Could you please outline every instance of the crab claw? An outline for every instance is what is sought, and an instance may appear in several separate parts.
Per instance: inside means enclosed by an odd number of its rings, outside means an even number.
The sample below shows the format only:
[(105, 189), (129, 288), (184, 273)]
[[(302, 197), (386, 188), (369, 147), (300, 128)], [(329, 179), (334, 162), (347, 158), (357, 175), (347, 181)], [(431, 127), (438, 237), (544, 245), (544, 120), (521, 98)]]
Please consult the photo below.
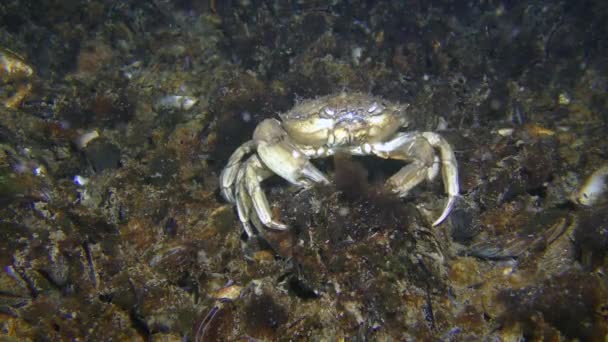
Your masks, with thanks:
[(310, 162), (308, 158), (290, 139), (278, 120), (272, 119), (267, 119), (260, 123), (254, 132), (254, 140), (257, 145), (257, 152), (264, 165), (275, 173), (293, 184), (305, 187), (307, 187), (314, 183), (329, 184), (329, 181), (324, 174), (320, 171)]

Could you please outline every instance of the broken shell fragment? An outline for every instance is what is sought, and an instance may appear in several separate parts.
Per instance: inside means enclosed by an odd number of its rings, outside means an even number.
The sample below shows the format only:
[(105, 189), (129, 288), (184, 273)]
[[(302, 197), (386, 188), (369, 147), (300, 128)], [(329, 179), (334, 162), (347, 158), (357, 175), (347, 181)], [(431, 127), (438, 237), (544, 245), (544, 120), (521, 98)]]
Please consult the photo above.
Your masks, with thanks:
[(580, 204), (586, 206), (591, 206), (595, 204), (601, 197), (606, 192), (607, 188), (606, 178), (608, 175), (608, 164), (606, 164), (591, 174), (584, 182), (580, 189), (575, 196), (575, 200)]
[(563, 92), (565, 93), (560, 93), (558, 96), (558, 104), (561, 105), (569, 105), (571, 102), (571, 96), (567, 93)]
[(82, 149), (86, 147), (89, 143), (100, 136), (98, 131), (97, 130), (94, 130), (84, 133), (76, 138), (75, 144), (76, 144), (78, 148)]
[(217, 299), (226, 299), (233, 300), (239, 297), (240, 294), (243, 288), (241, 286), (235, 285), (232, 285), (221, 288), (213, 293), (213, 297)]
[(9, 76), (19, 74), (26, 77), (29, 77), (33, 75), (33, 68), (26, 64), (22, 57), (15, 53), (5, 48), (0, 48), (0, 65), (2, 65), (2, 71)]
[(173, 95), (167, 95), (160, 98), (156, 103), (156, 109), (171, 109), (188, 110), (194, 106), (199, 100), (191, 96)]
[(89, 179), (79, 175), (75, 175), (73, 178), (74, 183), (80, 186), (84, 186), (89, 183)]
[(514, 129), (512, 128), (500, 128), (502, 129), (498, 129), (497, 132), (500, 136), (506, 137), (510, 136), (514, 133)]
[(34, 72), (33, 68), (27, 64), (21, 56), (5, 48), (0, 47), (0, 89), (2, 94), (9, 94), (6, 98), (2, 98), (1, 103), (7, 108), (17, 108), (30, 93), (32, 88), (31, 82), (30, 82)]

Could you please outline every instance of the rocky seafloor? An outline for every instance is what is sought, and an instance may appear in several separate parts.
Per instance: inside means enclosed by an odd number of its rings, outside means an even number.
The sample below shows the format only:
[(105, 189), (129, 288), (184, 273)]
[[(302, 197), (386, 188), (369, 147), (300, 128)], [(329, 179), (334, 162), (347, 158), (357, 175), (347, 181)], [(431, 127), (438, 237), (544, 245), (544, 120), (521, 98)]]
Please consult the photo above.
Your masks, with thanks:
[[(10, 341), (125, 340), (178, 341), (303, 341), (432, 340), (459, 341), (500, 340), (605, 341), (608, 337), (608, 208), (605, 180), (608, 165), (608, 3), (601, 1), (431, 1), (101, 1), (4, 1), (0, 4), (0, 338)], [(290, 109), (299, 101), (340, 92), (361, 92), (406, 104), (417, 130), (438, 132), (453, 146), (458, 161), (461, 194), (451, 215), (438, 227), (430, 227), (446, 200), (441, 180), (420, 185), (407, 197), (399, 200), (384, 189), (383, 182), (403, 165), (399, 162), (341, 155), (314, 162), (333, 182), (302, 191), (276, 177), (263, 184), (276, 217), (291, 226), (287, 232), (266, 231), (247, 240), (233, 206), (219, 195), (219, 175), (232, 152), (251, 137), (256, 124)], [(31, 66), (32, 75), (8, 66)]]

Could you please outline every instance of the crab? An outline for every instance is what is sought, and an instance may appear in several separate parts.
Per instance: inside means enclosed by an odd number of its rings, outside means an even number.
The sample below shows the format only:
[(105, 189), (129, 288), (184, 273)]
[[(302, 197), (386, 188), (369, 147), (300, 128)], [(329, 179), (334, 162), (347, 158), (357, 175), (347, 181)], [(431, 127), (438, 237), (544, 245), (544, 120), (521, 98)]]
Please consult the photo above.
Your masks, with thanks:
[(431, 224), (436, 226), (443, 222), (450, 213), (459, 194), (458, 166), (453, 149), (441, 135), (431, 132), (404, 131), (410, 122), (406, 111), (409, 105), (388, 102), (380, 98), (360, 93), (341, 93), (304, 101), (287, 112), (279, 115), (280, 119), (265, 119), (255, 128), (252, 139), (244, 143), (233, 152), (220, 176), (221, 195), (229, 202), (236, 204), (239, 219), (248, 237), (255, 235), (252, 223), (259, 233), (262, 229), (285, 230), (289, 227), (274, 218), (267, 198), (260, 183), (274, 175), (278, 175), (290, 183), (303, 188), (308, 188), (316, 184), (330, 184), (330, 180), (311, 163), (311, 159), (328, 157), (340, 153), (363, 156), (372, 155), (387, 159), (403, 160), (409, 163), (386, 181), (386, 186), (399, 197), (404, 197), (421, 182), (435, 179), (441, 170), (443, 183), (447, 198), (442, 214)]

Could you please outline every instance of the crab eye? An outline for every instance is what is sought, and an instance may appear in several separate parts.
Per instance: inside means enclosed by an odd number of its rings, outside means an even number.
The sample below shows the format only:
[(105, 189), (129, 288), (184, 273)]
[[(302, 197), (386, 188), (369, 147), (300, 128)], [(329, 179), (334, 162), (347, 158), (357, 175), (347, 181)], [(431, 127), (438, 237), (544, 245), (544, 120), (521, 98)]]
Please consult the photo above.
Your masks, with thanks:
[(368, 113), (372, 113), (376, 111), (378, 109), (378, 105), (375, 101), (368, 109)]
[(325, 108), (324, 109), (324, 113), (329, 116), (333, 116), (335, 113), (336, 112), (332, 109), (328, 107), (327, 107)]

